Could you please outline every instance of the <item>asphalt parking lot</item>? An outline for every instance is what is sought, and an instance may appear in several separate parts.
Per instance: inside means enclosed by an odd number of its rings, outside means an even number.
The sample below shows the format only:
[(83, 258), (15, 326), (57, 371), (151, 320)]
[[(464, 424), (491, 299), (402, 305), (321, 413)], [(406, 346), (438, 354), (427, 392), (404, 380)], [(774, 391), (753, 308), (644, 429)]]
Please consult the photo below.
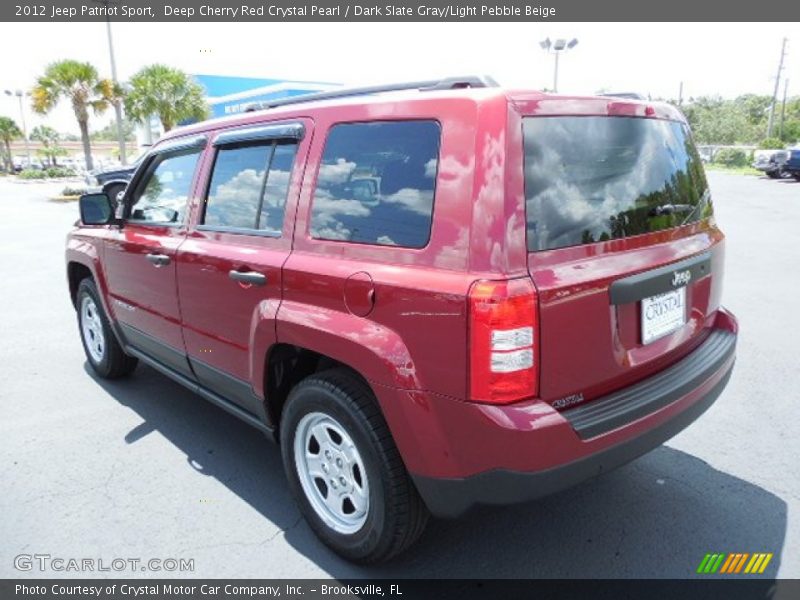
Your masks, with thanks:
[[(63, 238), (77, 214), (77, 205), (47, 202), (55, 188), (40, 184), (16, 184), (0, 179), (0, 255), (2, 259), (0, 330), (0, 465), (0, 577), (125, 576), (266, 577), (594, 577), (607, 578), (690, 577), (707, 552), (774, 552), (765, 576), (800, 578), (800, 440), (798, 434), (800, 311), (794, 301), (800, 296), (800, 183), (713, 172), (709, 174), (719, 223), (728, 236), (725, 304), (740, 318), (741, 328), (737, 365), (727, 390), (706, 415), (666, 445), (620, 470), (530, 505), (480, 511), (461, 521), (433, 521), (418, 545), (389, 565), (366, 569), (347, 564), (322, 546), (303, 522), (287, 491), (277, 449), (252, 429), (141, 364), (131, 379), (110, 383), (92, 378), (86, 366), (65, 282)], [(13, 559), (22, 553), (67, 558), (194, 559), (193, 573), (17, 571)]]

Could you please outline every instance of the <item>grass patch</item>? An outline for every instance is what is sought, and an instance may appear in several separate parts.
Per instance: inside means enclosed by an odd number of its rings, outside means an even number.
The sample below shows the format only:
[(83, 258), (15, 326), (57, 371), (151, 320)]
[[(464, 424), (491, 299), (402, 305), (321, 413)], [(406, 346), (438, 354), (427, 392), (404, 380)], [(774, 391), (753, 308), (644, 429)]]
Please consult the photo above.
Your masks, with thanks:
[(729, 166), (713, 163), (706, 163), (704, 166), (707, 171), (720, 171), (732, 173), (740, 175), (762, 176), (764, 173), (750, 166)]

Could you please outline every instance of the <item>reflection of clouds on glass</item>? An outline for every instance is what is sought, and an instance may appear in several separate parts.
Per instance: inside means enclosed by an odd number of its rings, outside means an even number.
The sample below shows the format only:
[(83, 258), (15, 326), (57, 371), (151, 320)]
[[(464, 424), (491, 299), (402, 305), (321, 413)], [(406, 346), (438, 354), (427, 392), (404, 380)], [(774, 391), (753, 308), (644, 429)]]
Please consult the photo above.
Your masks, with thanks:
[[(283, 224), (284, 211), (295, 153), (297, 148), (296, 144), (269, 142), (251, 145), (222, 148), (217, 155), (206, 205), (204, 223), (208, 225), (260, 230), (273, 235), (280, 235)], [(265, 170), (269, 164), (269, 173)]]
[(238, 172), (229, 180), (217, 186), (209, 196), (205, 220), (206, 224), (234, 227), (253, 227), (264, 175), (264, 171), (258, 171), (252, 168), (247, 168)]
[(335, 163), (331, 164), (323, 164), (320, 168), (318, 185), (327, 185), (340, 184), (346, 182), (357, 166), (355, 162), (349, 162), (344, 158), (337, 158)]
[(382, 201), (392, 204), (396, 204), (400, 207), (424, 215), (430, 214), (432, 209), (433, 197), (433, 190), (422, 190), (411, 188), (403, 188), (395, 193), (382, 197)]
[(429, 237), (440, 132), (438, 123), (427, 121), (402, 121), (336, 125), (330, 132), (320, 166), (312, 208), (310, 230), (312, 237), (384, 245), (423, 247)]
[(339, 218), (344, 216), (357, 217), (369, 217), (370, 209), (357, 200), (340, 198), (335, 198), (326, 190), (318, 188), (314, 201), (314, 209), (312, 217), (311, 228), (312, 235), (326, 239), (345, 240), (350, 239), (351, 232)]
[(424, 171), (425, 177), (432, 179), (436, 177), (438, 161), (435, 157), (425, 163)]
[(183, 220), (183, 215), (188, 199), (193, 172), (198, 156), (197, 151), (186, 154), (175, 155), (163, 159), (159, 162), (138, 199), (134, 202), (131, 213), (132, 219), (154, 222), (179, 222)]
[(275, 148), (270, 165), (258, 222), (258, 228), (274, 235), (282, 229), (284, 220), (285, 206), (291, 178), (291, 171), (297, 149), (297, 144), (278, 144)]
[(290, 180), (290, 172), (271, 169), (266, 188), (265, 204), (272, 206), (277, 206), (282, 205), (285, 201), (284, 197)]
[(534, 249), (552, 248), (631, 235), (676, 224), (668, 217), (663, 224), (648, 220), (651, 207), (666, 204), (692, 204), (699, 198), (698, 187), (706, 184), (693, 175), (693, 156), (684, 130), (679, 123), (649, 119), (610, 117), (526, 118), (525, 129), (525, 170), (529, 241)]

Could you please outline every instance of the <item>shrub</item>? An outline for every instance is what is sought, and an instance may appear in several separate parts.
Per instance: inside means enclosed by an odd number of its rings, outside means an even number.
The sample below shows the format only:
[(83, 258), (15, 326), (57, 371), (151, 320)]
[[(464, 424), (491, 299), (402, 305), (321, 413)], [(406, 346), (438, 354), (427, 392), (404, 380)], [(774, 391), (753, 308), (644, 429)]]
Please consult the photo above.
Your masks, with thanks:
[(47, 177), (51, 178), (70, 177), (74, 177), (76, 174), (74, 170), (69, 168), (61, 167), (51, 167), (46, 169), (46, 173)]
[(772, 137), (774, 138), (767, 138), (763, 140), (759, 143), (759, 149), (780, 149), (784, 148), (785, 144), (781, 139)]
[(25, 169), (18, 174), (19, 178), (27, 180), (44, 179), (46, 175), (45, 171), (41, 170), (31, 169)]
[(716, 153), (712, 162), (729, 167), (743, 167), (748, 165), (749, 160), (747, 152), (741, 149), (735, 148), (721, 148)]
[(67, 186), (62, 190), (61, 195), (64, 196), (80, 196), (86, 194), (87, 190), (84, 188), (74, 188)]

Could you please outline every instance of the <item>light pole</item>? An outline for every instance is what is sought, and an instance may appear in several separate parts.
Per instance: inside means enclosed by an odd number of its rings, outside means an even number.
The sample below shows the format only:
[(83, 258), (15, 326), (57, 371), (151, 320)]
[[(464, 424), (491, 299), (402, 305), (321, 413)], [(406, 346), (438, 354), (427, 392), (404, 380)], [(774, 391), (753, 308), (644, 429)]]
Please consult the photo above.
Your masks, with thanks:
[[(29, 143), (26, 123), (23, 104), (23, 98), (29, 94), (19, 89), (15, 90), (16, 91), (6, 90), (3, 92), (9, 96), (15, 96), (18, 98), (19, 104), (20, 115), (22, 123), (27, 160), (27, 165), (29, 169), (32, 163)], [(11, 157), (13, 162), (13, 157)]]
[(559, 57), (561, 53), (573, 48), (578, 44), (577, 38), (574, 38), (568, 42), (564, 39), (558, 39), (553, 43), (549, 37), (540, 42), (540, 47), (547, 52), (554, 54), (554, 67), (553, 88), (553, 92), (558, 92), (558, 79)]
[(772, 133), (775, 109), (783, 67), (786, 54), (786, 47), (788, 39), (783, 37), (781, 51), (775, 83), (774, 89), (771, 102), (767, 128), (767, 138), (771, 137)]
[[(126, 148), (125, 146), (126, 142), (123, 129), (122, 116), (122, 110), (120, 98), (116, 98), (113, 103), (115, 112), (117, 135), (119, 147), (119, 153), (120, 161), (123, 165), (127, 164)], [(107, 10), (107, 16), (106, 23), (112, 78), (115, 89), (118, 88), (118, 83), (110, 18)], [(108, 8), (110, 2), (114, 2), (117, 0), (93, 0)]]

